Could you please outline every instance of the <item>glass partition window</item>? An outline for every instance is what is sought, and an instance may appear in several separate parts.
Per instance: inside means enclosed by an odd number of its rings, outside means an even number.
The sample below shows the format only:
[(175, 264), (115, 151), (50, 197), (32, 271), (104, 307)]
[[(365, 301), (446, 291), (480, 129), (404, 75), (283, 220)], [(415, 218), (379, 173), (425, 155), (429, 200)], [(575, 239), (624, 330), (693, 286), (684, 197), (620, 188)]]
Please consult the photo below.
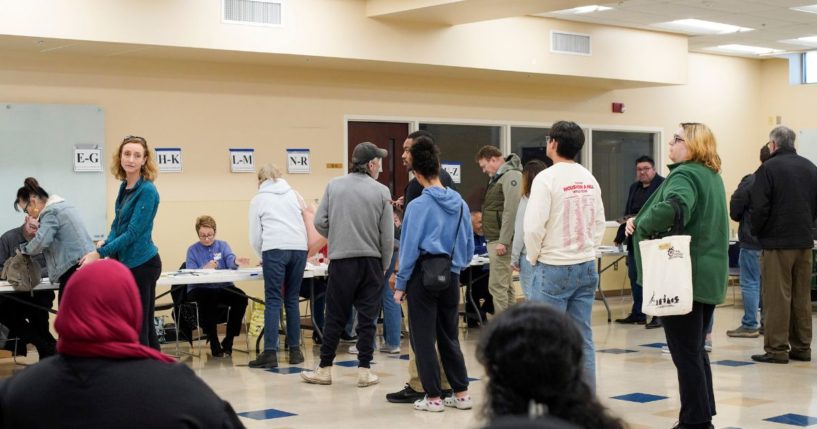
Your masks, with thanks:
[(610, 220), (623, 217), (630, 185), (636, 181), (635, 160), (645, 154), (655, 160), (655, 149), (658, 136), (655, 132), (610, 131), (592, 130), (592, 172), (601, 187), (606, 219)]

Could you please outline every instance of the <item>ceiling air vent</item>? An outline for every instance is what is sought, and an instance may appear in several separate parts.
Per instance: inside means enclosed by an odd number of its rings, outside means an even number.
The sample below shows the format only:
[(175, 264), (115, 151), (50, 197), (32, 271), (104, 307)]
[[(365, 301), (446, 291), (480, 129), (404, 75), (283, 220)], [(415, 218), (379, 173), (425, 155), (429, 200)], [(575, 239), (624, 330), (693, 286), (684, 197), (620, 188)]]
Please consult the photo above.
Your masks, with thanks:
[(557, 31), (551, 31), (551, 52), (581, 55), (591, 55), (591, 39), (590, 35)]
[(282, 25), (282, 6), (283, 0), (223, 0), (223, 21), (227, 23), (270, 26), (278, 26)]

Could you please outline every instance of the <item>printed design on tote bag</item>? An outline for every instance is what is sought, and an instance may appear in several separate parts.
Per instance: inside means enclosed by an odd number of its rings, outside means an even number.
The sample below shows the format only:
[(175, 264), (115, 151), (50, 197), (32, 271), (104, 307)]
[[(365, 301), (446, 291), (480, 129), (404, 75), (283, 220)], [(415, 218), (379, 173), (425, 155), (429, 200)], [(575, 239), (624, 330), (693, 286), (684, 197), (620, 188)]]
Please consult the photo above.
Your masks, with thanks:
[(649, 305), (653, 305), (657, 307), (666, 307), (674, 305), (680, 303), (680, 299), (679, 296), (669, 297), (667, 295), (663, 295), (663, 297), (656, 299), (654, 292), (649, 301)]
[(673, 259), (680, 259), (684, 258), (684, 253), (673, 246), (668, 249), (667, 252), (668, 259), (672, 260)]

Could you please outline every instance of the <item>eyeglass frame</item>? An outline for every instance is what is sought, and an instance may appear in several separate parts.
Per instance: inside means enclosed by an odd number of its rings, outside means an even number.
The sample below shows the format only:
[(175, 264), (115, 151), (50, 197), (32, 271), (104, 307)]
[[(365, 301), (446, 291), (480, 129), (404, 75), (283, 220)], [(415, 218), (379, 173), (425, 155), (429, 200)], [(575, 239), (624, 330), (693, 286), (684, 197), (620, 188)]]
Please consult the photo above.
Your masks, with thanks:
[(686, 140), (682, 138), (676, 134), (673, 135), (673, 139), (669, 144), (670, 146), (674, 146), (676, 144), (680, 141), (681, 142), (686, 143)]

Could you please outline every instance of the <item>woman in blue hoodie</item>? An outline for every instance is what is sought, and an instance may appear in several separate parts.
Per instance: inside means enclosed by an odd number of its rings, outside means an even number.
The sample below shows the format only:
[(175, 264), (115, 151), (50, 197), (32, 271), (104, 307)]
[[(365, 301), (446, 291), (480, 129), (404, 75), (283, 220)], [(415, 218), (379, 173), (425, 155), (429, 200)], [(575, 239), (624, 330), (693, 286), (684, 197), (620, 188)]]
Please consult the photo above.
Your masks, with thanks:
[(299, 294), (307, 257), (307, 232), (303, 218), (304, 202), (300, 195), (284, 180), (278, 168), (271, 164), (265, 164), (258, 172), (259, 191), (250, 203), (249, 216), (249, 230), (251, 246), (262, 259), (265, 296), (264, 331), (264, 351), (254, 360), (249, 362), (250, 368), (273, 368), (278, 366), (278, 328), (282, 302), (286, 312), (286, 340), (289, 347), (289, 364), (303, 363), (304, 358), (299, 346), (300, 340), (300, 327)]
[(143, 137), (128, 136), (123, 139), (113, 157), (111, 165), (111, 172), (121, 183), (115, 203), (115, 216), (107, 239), (97, 243), (97, 250), (86, 254), (81, 264), (83, 266), (100, 258), (110, 257), (119, 261), (130, 269), (136, 281), (140, 294), (143, 311), (142, 328), (140, 332), (140, 343), (159, 350), (160, 347), (154, 326), (155, 298), (156, 283), (163, 269), (157, 248), (152, 240), (153, 223), (159, 206), (159, 194), (153, 182), (157, 178), (158, 170), (154, 157)]
[[(468, 410), (473, 406), (468, 390), (467, 373), (458, 338), (459, 273), (469, 265), (473, 254), (474, 246), (469, 208), (457, 192), (442, 185), (439, 179), (440, 165), (438, 148), (431, 142), (416, 142), (411, 148), (412, 167), (418, 181), (424, 188), (423, 193), (408, 206), (404, 217), (401, 236), (400, 266), (397, 276), (395, 299), (398, 303), (406, 296), (408, 300), (410, 332), (419, 374), (426, 396), (414, 403), (414, 409), (435, 412), (443, 411), (445, 406)], [(427, 290), (422, 284), (418, 261), (425, 254), (437, 255), (446, 253), (452, 257), (450, 281), (447, 288), (439, 292)], [(454, 396), (442, 399), (440, 374), (435, 349), (438, 349), (445, 374), (454, 392)]]

